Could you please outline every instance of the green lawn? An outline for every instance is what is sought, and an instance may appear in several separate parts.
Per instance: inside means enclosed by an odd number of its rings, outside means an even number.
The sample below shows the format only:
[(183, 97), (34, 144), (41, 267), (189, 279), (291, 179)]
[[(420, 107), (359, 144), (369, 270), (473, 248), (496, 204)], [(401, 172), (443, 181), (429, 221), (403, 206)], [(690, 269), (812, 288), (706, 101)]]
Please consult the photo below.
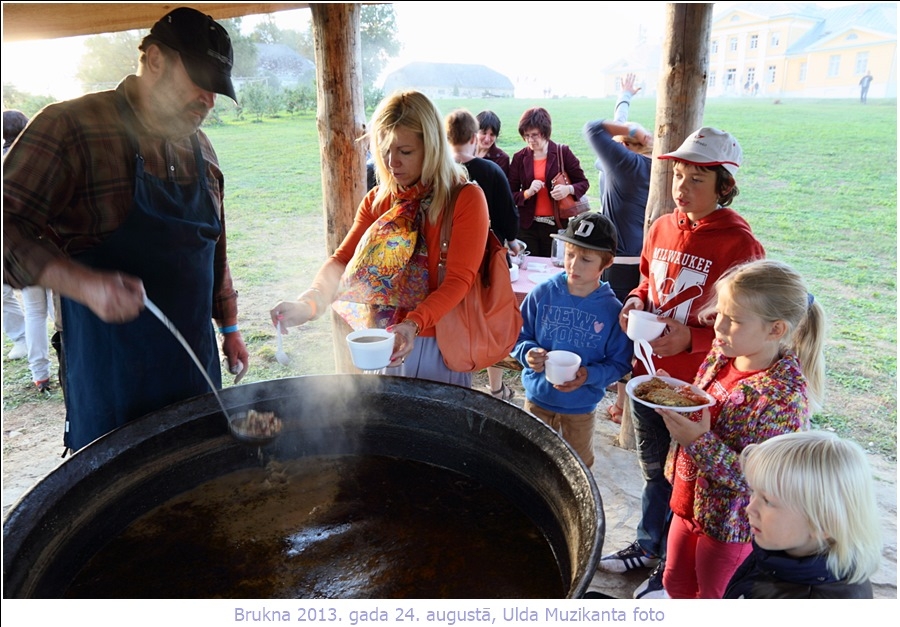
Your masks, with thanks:
[[(825, 411), (814, 418), (818, 427), (833, 429), (888, 457), (896, 458), (896, 398), (897, 102), (872, 100), (866, 107), (851, 100), (786, 100), (779, 104), (763, 99), (720, 99), (707, 101), (704, 123), (733, 132), (743, 147), (745, 162), (737, 177), (740, 194), (732, 206), (746, 217), (771, 257), (789, 262), (806, 276), (812, 292), (829, 314), (828, 387)], [(231, 264), (240, 294), (241, 325), (251, 353), (251, 371), (243, 381), (249, 382), (291, 375), (334, 371), (330, 331), (325, 319), (288, 334), (285, 347), (295, 357), (288, 369), (274, 362), (274, 333), (266, 312), (280, 299), (296, 297), (307, 285), (325, 256), (318, 139), (314, 115), (267, 118), (261, 123), (225, 121), (205, 129), (214, 143), (226, 176), (226, 206)], [(614, 99), (536, 100), (438, 100), (443, 114), (457, 107), (495, 110), (504, 122), (499, 145), (511, 154), (524, 146), (516, 130), (519, 115), (529, 106), (545, 106), (553, 117), (553, 139), (571, 145), (592, 183), (597, 180), (593, 154), (581, 135), (585, 122), (612, 114)], [(24, 363), (4, 363), (4, 408), (22, 401), (28, 377)], [(650, 128), (656, 111), (654, 100), (638, 98), (632, 103), (631, 118)], [(599, 207), (596, 186), (588, 194)]]

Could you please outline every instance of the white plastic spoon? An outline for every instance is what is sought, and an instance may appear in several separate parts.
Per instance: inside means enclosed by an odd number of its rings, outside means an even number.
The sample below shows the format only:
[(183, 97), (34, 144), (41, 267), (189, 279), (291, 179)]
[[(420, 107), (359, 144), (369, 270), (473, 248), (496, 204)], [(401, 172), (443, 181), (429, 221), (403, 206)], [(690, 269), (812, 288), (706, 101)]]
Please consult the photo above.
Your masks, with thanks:
[(276, 350), (275, 357), (277, 362), (282, 365), (285, 366), (289, 365), (291, 361), (290, 357), (283, 349), (282, 330), (281, 321), (278, 319), (276, 326)]
[(644, 365), (649, 375), (655, 376), (656, 370), (652, 358), (652, 348), (647, 340), (640, 339), (635, 341), (634, 342), (634, 352), (636, 356)]

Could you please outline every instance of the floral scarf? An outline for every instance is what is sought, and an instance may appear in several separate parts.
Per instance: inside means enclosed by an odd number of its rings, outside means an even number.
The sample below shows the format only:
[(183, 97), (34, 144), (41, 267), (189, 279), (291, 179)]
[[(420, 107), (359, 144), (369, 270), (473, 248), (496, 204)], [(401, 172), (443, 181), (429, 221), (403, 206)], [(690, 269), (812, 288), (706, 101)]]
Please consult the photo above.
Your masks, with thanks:
[(400, 322), (429, 294), (427, 245), (420, 229), (432, 199), (432, 188), (420, 183), (393, 196), (391, 208), (372, 223), (362, 237), (340, 280), (337, 296), (332, 308), (355, 330), (370, 328), (384, 328)]

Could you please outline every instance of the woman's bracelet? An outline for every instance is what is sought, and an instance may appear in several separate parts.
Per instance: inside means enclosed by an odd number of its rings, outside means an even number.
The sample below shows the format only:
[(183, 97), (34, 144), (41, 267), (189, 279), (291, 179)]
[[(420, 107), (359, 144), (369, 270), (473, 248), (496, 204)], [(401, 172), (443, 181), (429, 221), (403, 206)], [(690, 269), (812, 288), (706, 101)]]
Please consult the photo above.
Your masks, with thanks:
[(236, 332), (240, 329), (237, 324), (227, 326), (218, 328), (219, 333), (224, 335), (225, 334)]
[(413, 320), (409, 318), (405, 318), (403, 321), (404, 323), (407, 322), (411, 323), (415, 328), (415, 334), (413, 335), (418, 336), (420, 332), (420, 328), (418, 324)]
[[(320, 308), (319, 298), (321, 296), (321, 292), (318, 288), (312, 287), (301, 294), (298, 298), (298, 300), (309, 305), (311, 312), (310, 320), (314, 320), (318, 318), (320, 313)], [(324, 310), (324, 305), (321, 309)]]

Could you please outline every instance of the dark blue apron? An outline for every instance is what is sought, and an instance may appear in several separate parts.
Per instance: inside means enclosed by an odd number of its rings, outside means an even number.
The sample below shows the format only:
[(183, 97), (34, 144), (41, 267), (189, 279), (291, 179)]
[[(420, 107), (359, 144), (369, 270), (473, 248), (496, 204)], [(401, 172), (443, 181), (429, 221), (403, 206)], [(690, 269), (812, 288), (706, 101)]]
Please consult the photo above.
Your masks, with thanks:
[[(208, 187), (205, 163), (196, 134), (191, 138), (199, 182), (183, 186), (146, 174), (136, 135), (129, 133), (136, 157), (135, 187), (132, 208), (122, 225), (99, 245), (73, 258), (92, 268), (119, 271), (141, 278), (148, 297), (165, 313), (187, 339), (218, 389), (222, 385), (212, 318), (214, 251), (222, 227)], [(147, 309), (136, 320), (125, 324), (106, 324), (85, 306), (62, 297), (63, 349), (66, 370), (65, 397), (67, 411), (65, 445), (74, 451), (123, 424), (168, 405), (209, 391), (209, 386), (181, 345)], [(134, 119), (128, 111), (125, 119)]]

